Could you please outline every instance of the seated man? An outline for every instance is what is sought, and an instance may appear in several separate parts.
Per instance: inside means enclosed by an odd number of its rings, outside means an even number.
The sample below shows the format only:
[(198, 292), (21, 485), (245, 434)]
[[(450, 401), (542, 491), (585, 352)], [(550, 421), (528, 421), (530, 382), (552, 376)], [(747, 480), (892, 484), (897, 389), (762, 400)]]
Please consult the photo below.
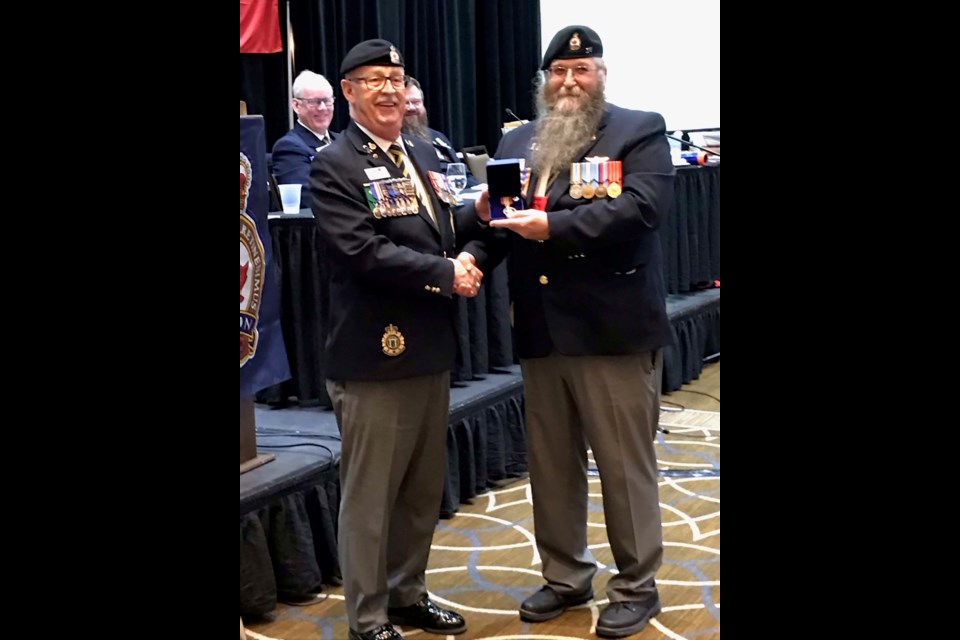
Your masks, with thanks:
[(334, 98), (332, 85), (321, 75), (305, 70), (298, 75), (293, 84), (292, 107), (299, 117), (293, 128), (276, 142), (272, 151), (272, 170), (278, 184), (302, 184), (301, 197), (301, 207), (310, 208), (311, 196), (309, 186), (310, 166), (316, 154), (329, 144), (338, 134), (328, 131), (334, 112)]
[[(422, 89), (419, 82), (411, 76), (407, 76), (405, 83), (406, 101), (406, 108), (403, 127), (403, 132), (420, 138), (429, 142), (433, 146), (440, 161), (441, 168), (445, 173), (447, 164), (453, 162), (461, 162), (465, 163), (465, 159), (459, 157), (456, 149), (447, 137), (439, 131), (429, 128), (427, 112), (424, 106)], [(475, 187), (479, 182), (470, 171), (469, 166), (466, 166), (467, 188)]]

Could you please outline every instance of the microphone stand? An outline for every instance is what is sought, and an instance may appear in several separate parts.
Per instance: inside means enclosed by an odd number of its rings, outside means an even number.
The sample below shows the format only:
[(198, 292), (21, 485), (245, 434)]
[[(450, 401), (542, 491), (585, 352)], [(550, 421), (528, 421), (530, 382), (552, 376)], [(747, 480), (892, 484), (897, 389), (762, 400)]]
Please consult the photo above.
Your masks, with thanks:
[(685, 145), (687, 145), (716, 156), (719, 158), (720, 154), (713, 151), (697, 145), (692, 143), (687, 140), (673, 136), (668, 134), (663, 134), (667, 137), (671, 139), (679, 142)]

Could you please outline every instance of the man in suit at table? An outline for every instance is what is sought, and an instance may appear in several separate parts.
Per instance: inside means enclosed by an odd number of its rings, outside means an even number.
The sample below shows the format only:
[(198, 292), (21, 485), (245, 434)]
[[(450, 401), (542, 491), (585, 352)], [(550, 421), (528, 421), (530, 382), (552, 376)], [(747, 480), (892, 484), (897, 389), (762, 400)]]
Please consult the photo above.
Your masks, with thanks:
[[(525, 193), (527, 208), (508, 213), (508, 219), (491, 221), (490, 239), (464, 247), (487, 272), (508, 251), (517, 347), (523, 374), (530, 477), (536, 537), (546, 585), (521, 603), (520, 617), (536, 623), (561, 615), (567, 608), (591, 601), (597, 564), (587, 546), (588, 446), (592, 451), (600, 476), (607, 534), (617, 571), (606, 581), (608, 604), (595, 623), (600, 637), (624, 637), (638, 632), (662, 609), (654, 578), (663, 556), (657, 463), (654, 445), (658, 424), (662, 369), (661, 348), (670, 342), (658, 226), (671, 207), (675, 172), (661, 114), (620, 108), (605, 101), (606, 70), (600, 37), (589, 27), (574, 24), (559, 31), (547, 47), (538, 78), (538, 119), (503, 136), (496, 158), (525, 158), (532, 171)], [(496, 229), (509, 229), (509, 237), (498, 239)]]
[(298, 75), (292, 86), (292, 107), (297, 115), (297, 121), (293, 128), (274, 144), (271, 156), (272, 170), (278, 184), (302, 184), (301, 197), (301, 206), (307, 209), (310, 205), (309, 186), (310, 166), (315, 156), (338, 135), (328, 130), (334, 114), (335, 97), (331, 84), (320, 74), (305, 70)]
[[(481, 229), (472, 202), (453, 211), (438, 159), (429, 144), (401, 134), (405, 105), (403, 60), (395, 45), (376, 38), (354, 46), (343, 59), (341, 89), (349, 105), (351, 122), (339, 137), (313, 161), (310, 180), (314, 212), (325, 243), (330, 281), (330, 330), (325, 349), (327, 385), (342, 437), (339, 545), (350, 640), (396, 640), (402, 637), (392, 624), (417, 627), (436, 634), (459, 634), (467, 629), (462, 615), (439, 607), (428, 598), (425, 575), (433, 533), (438, 520), (446, 468), (446, 436), (449, 419), (450, 372), (456, 352), (453, 294), (475, 297), (483, 274), (455, 258), (457, 244)], [(482, 195), (476, 206), (489, 204)]]
[[(414, 77), (407, 76), (405, 92), (407, 101), (404, 122), (403, 132), (429, 142), (433, 147), (440, 162), (442, 172), (446, 171), (447, 163), (465, 163), (464, 159), (459, 156), (457, 150), (447, 136), (440, 131), (430, 128), (421, 85)], [(465, 164), (467, 182), (466, 189), (476, 186), (479, 182), (471, 172), (469, 166)]]

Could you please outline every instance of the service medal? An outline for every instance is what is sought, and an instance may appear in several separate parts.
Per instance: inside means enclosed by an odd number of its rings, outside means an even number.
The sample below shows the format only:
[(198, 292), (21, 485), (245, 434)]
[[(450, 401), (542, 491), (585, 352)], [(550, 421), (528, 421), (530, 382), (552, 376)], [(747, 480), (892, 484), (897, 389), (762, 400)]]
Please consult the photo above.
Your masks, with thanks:
[(607, 190), (609, 197), (614, 198), (618, 197), (622, 191), (621, 187), (619, 183), (614, 182), (610, 184)]
[(583, 196), (581, 170), (580, 163), (571, 163), (570, 180), (571, 184), (569, 190), (570, 197), (574, 199), (579, 199)]

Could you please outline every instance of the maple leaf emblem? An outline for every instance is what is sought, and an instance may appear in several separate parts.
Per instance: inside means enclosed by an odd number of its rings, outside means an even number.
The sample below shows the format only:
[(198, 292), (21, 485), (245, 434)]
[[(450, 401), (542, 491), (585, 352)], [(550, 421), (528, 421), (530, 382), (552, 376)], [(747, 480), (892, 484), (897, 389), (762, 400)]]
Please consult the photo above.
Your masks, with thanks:
[[(249, 262), (248, 262), (240, 266), (240, 290), (242, 290), (247, 280), (248, 274)], [(240, 293), (240, 303), (244, 302), (244, 297), (242, 293)]]

